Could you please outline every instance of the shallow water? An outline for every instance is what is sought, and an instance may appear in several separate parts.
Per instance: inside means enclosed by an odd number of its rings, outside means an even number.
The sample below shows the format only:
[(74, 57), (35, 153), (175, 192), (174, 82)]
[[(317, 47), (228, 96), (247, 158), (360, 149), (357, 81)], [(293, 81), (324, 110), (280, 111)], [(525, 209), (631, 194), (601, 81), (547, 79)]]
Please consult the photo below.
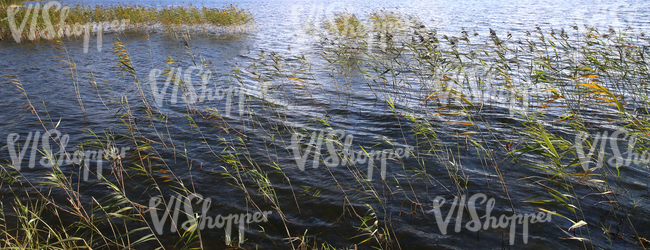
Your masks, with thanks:
[[(252, 210), (241, 189), (228, 184), (230, 180), (221, 175), (224, 171), (201, 140), (205, 137), (211, 149), (218, 152), (232, 150), (219, 143), (217, 136), (233, 142), (266, 172), (274, 187), (293, 236), (300, 236), (306, 230), (317, 238), (318, 243), (327, 242), (337, 247), (349, 247), (360, 241), (351, 237), (360, 234), (354, 227), (359, 225), (350, 214), (351, 207), (363, 212), (366, 204), (378, 204), (346, 167), (312, 168), (312, 157), (308, 158), (305, 170), (300, 170), (291, 154), (291, 130), (309, 133), (326, 129), (317, 119), (326, 119), (330, 126), (354, 137), (354, 150), (417, 146), (422, 162), (409, 157), (400, 162), (388, 162), (386, 183), (381, 184), (379, 171), (375, 169), (373, 183), (383, 204), (381, 217), (389, 221), (402, 249), (424, 249), (507, 248), (508, 229), (491, 229), (475, 233), (465, 229), (454, 231), (455, 217), (451, 220), (446, 235), (442, 234), (432, 212), (410, 214), (413, 209), (431, 211), (434, 197), (441, 196), (451, 201), (456, 191), (445, 163), (438, 162), (442, 153), (427, 151), (410, 131), (416, 126), (403, 115), (410, 112), (429, 121), (443, 144), (460, 154), (459, 175), (467, 179), (467, 196), (481, 192), (497, 200), (493, 215), (510, 214), (512, 200), (517, 211), (527, 213), (538, 211), (520, 200), (547, 192), (530, 182), (517, 179), (539, 173), (515, 161), (489, 162), (470, 147), (465, 139), (454, 135), (476, 130), (453, 122), (465, 122), (464, 118), (433, 115), (436, 106), (421, 101), (430, 93), (404, 92), (405, 86), (388, 87), (382, 92), (394, 95), (397, 112), (392, 111), (385, 96), (377, 96), (358, 72), (352, 71), (349, 80), (328, 76), (334, 69), (321, 56), (322, 48), (314, 37), (304, 33), (304, 20), (321, 20), (322, 16), (345, 10), (362, 16), (371, 10), (398, 8), (401, 13), (416, 15), (429, 27), (437, 29), (439, 35), (459, 36), (462, 30), (479, 34), (477, 44), (485, 42), (491, 28), (502, 38), (510, 32), (515, 40), (524, 37), (525, 31), (534, 31), (535, 27), (571, 30), (572, 26), (623, 29), (631, 27), (635, 33), (646, 31), (650, 25), (647, 15), (650, 2), (640, 1), (356, 1), (352, 3), (329, 1), (193, 1), (193, 5), (217, 7), (232, 4), (250, 10), (258, 24), (256, 30), (245, 33), (213, 35), (194, 35), (190, 41), (191, 53), (210, 62), (217, 71), (214, 83), (225, 88), (236, 85), (239, 79), (246, 89), (247, 103), (242, 112), (234, 105), (225, 121), (246, 136), (242, 143), (235, 140), (238, 135), (214, 128), (220, 120), (199, 119), (182, 101), (174, 103), (169, 91), (159, 108), (167, 122), (150, 129), (145, 118), (135, 122), (143, 126), (141, 132), (151, 137), (171, 135), (173, 144), (155, 146), (177, 176), (202, 195), (211, 197), (216, 206), (209, 214), (239, 213)], [(99, 52), (95, 37), (91, 37), (88, 54), (83, 52), (83, 39), (63, 40), (68, 55), (52, 48), (49, 42), (25, 43), (0, 41), (0, 67), (3, 75), (14, 75), (19, 78), (41, 121), (59, 125), (57, 129), (70, 137), (67, 149), (95, 137), (88, 130), (98, 133), (105, 131), (129, 134), (129, 130), (116, 120), (122, 112), (116, 102), (124, 92), (135, 112), (145, 114), (133, 78), (120, 76), (112, 44), (118, 36), (129, 51), (140, 81), (147, 86), (151, 68), (164, 69), (169, 55), (185, 70), (193, 64), (187, 49), (181, 40), (161, 34), (126, 33), (105, 35)], [(38, 117), (27, 109), (25, 96), (4, 77), (0, 86), (0, 138), (8, 138), (11, 133), (20, 133), (19, 142), (24, 142), (29, 132), (44, 131)], [(528, 244), (523, 244), (520, 224), (513, 249), (582, 248), (581, 242), (559, 239), (568, 237), (555, 226), (567, 230), (572, 224), (556, 216), (551, 223), (529, 225)], [(637, 166), (622, 169), (623, 180), (635, 197), (645, 197), (634, 213), (634, 225), (640, 236), (648, 235), (647, 169)], [(243, 248), (287, 248), (285, 226), (275, 213), (264, 236), (253, 226), (247, 229), (248, 242)], [(493, 128), (505, 130), (518, 125), (517, 119), (507, 117), (509, 102), (494, 94), (497, 101), (487, 102), (482, 115)], [(598, 222), (609, 223), (610, 207), (598, 203), (597, 196), (583, 197), (583, 204), (590, 204), (585, 215), (598, 228)], [(595, 235), (593, 245), (607, 249), (641, 247), (622, 240), (610, 242)], [(213, 249), (223, 248), (224, 232), (216, 229), (202, 231)], [(106, 196), (92, 180), (78, 183), (83, 194), (99, 197)], [(295, 72), (279, 77), (273, 67), (274, 52), (286, 60), (279, 65), (290, 65)], [(133, 177), (127, 188), (134, 191), (133, 198), (145, 202), (150, 198), (137, 196), (146, 193), (139, 177)], [(224, 114), (228, 102), (223, 99), (196, 104), (199, 111), (212, 106)], [(31, 169), (23, 166), (21, 173), (29, 179), (41, 178), (47, 169), (40, 166)], [(180, 5), (183, 1), (137, 1), (142, 5)], [(504, 193), (494, 168), (496, 164), (507, 183), (508, 195)], [(497, 159), (506, 159), (495, 137), (486, 141), (496, 148)], [(413, 179), (417, 169), (421, 165), (431, 177), (424, 180)], [(261, 197), (253, 196), (263, 210), (271, 210), (272, 206)], [(188, 126), (187, 113), (195, 118), (200, 133)], [(69, 72), (65, 57), (73, 58), (77, 72)], [(594, 116), (590, 122), (603, 125), (607, 120), (606, 116)], [(88, 4), (115, 4), (123, 1), (84, 1)], [(80, 107), (74, 84), (78, 86), (85, 113)], [(306, 187), (322, 190), (317, 197), (312, 196)], [(10, 160), (9, 151), (2, 149), (0, 159)], [(77, 171), (70, 164), (61, 168), (68, 173)], [(231, 77), (234, 68), (243, 69), (238, 77)], [(254, 72), (266, 73), (268, 78), (259, 80)], [(259, 188), (251, 182), (245, 184), (251, 192)], [(279, 88), (264, 91), (266, 82)], [(549, 131), (562, 129), (549, 123)], [(359, 171), (366, 172), (366, 164), (360, 164)], [(276, 163), (284, 174), (272, 169)], [(91, 82), (97, 82), (100, 89), (93, 89)], [(305, 61), (291, 58), (305, 55)], [(53, 200), (64, 195), (53, 193)], [(162, 163), (154, 159), (152, 165)]]

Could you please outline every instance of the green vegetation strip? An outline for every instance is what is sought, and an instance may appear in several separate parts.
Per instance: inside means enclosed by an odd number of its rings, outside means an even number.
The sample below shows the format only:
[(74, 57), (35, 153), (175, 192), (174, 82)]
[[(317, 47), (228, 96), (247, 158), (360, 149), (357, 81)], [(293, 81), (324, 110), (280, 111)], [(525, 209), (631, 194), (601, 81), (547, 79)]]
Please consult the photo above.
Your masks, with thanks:
[(30, 34), (41, 34), (36, 36), (32, 35), (29, 40), (36, 40), (49, 37), (42, 34), (48, 30), (54, 30), (54, 37), (60, 38), (72, 34), (79, 37), (81, 32), (69, 32), (65, 35), (65, 29), (70, 26), (73, 30), (76, 24), (92, 26), (100, 22), (112, 22), (117, 20), (124, 29), (130, 30), (148, 28), (163, 28), (168, 31), (180, 28), (195, 27), (199, 25), (205, 30), (227, 31), (234, 27), (246, 26), (253, 23), (253, 18), (250, 12), (232, 5), (218, 8), (189, 6), (185, 7), (175, 6), (158, 8), (133, 5), (94, 6), (82, 5), (66, 6), (56, 2), (21, 5), (16, 1), (2, 0), (0, 4), (0, 39), (7, 39), (19, 34), (23, 37), (30, 37)]

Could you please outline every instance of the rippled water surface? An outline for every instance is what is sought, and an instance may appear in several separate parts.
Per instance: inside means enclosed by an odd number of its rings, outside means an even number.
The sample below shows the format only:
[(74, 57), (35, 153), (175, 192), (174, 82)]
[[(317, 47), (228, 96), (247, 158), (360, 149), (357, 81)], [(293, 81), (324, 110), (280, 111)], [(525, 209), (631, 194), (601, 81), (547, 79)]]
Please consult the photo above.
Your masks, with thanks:
[[(392, 231), (377, 234), (398, 239), (391, 247), (404, 249), (503, 248), (531, 249), (568, 248), (642, 248), (639, 244), (592, 235), (593, 245), (570, 239), (560, 229), (566, 230), (572, 225), (565, 219), (554, 216), (552, 222), (529, 224), (527, 244), (523, 244), (522, 225), (517, 225), (515, 245), (508, 245), (509, 229), (488, 229), (476, 233), (464, 228), (470, 218), (467, 213), (461, 230), (455, 231), (455, 213), (444, 235), (432, 211), (434, 198), (441, 196), (451, 202), (459, 187), (468, 195), (483, 193), (496, 199), (493, 215), (508, 214), (514, 209), (523, 213), (537, 212), (536, 206), (522, 202), (525, 198), (548, 194), (546, 190), (522, 177), (540, 173), (518, 161), (511, 161), (504, 148), (508, 135), (492, 135), (487, 130), (509, 131), (523, 120), (508, 115), (511, 102), (502, 92), (487, 93), (470, 101), (483, 100), (485, 104), (461, 111), (481, 110), (482, 121), (476, 121), (476, 126), (464, 126), (469, 116), (449, 116), (439, 113), (451, 113), (462, 110), (453, 108), (443, 109), (424, 100), (431, 94), (427, 86), (408, 73), (398, 77), (387, 71), (388, 80), (378, 89), (358, 70), (347, 71), (331, 63), (320, 39), (305, 32), (309, 22), (343, 11), (354, 13), (365, 20), (371, 10), (394, 10), (419, 17), (422, 23), (442, 36), (460, 37), (465, 30), (471, 35), (473, 47), (479, 49), (489, 42), (490, 28), (504, 39), (509, 33), (514, 41), (539, 28), (545, 32), (565, 30), (574, 38), (588, 26), (639, 34), (650, 28), (650, 2), (644, 1), (338, 1), (192, 1), (192, 5), (216, 7), (232, 4), (250, 10), (258, 27), (251, 31), (216, 35), (194, 34), (187, 44), (182, 39), (157, 32), (143, 33), (106, 34), (99, 52), (96, 38), (91, 36), (88, 53), (83, 52), (83, 39), (63, 39), (65, 54), (46, 41), (16, 44), (12, 41), (0, 41), (0, 67), (3, 75), (17, 76), (37, 113), (30, 112), (25, 95), (7, 78), (0, 80), (0, 139), (18, 133), (22, 143), (30, 132), (43, 131), (43, 123), (58, 124), (57, 130), (69, 136), (68, 149), (94, 138), (105, 131), (126, 134), (135, 133), (121, 122), (122, 103), (128, 102), (135, 113), (146, 114), (136, 82), (141, 83), (149, 100), (154, 104), (149, 75), (152, 69), (166, 69), (170, 57), (184, 70), (203, 60), (215, 71), (211, 83), (217, 90), (243, 85), (245, 94), (211, 101), (199, 102), (191, 109), (168, 91), (162, 103), (154, 105), (160, 110), (160, 122), (151, 127), (144, 115), (133, 122), (149, 139), (165, 141), (151, 144), (178, 178), (197, 192), (212, 199), (216, 206), (210, 213), (223, 214), (254, 210), (246, 198), (248, 194), (223, 174), (227, 165), (215, 160), (214, 155), (237, 151), (246, 155), (245, 167), (257, 166), (265, 170), (286, 220), (274, 212), (263, 233), (254, 225), (247, 229), (246, 249), (288, 248), (287, 229), (294, 238), (308, 233), (317, 244), (326, 242), (336, 247), (371, 247), (360, 243), (360, 220), (353, 214), (368, 210), (368, 206), (378, 206), (382, 222), (390, 221)], [(385, 181), (381, 179), (379, 169), (375, 169), (373, 181), (363, 183), (346, 167), (325, 168), (322, 162), (314, 169), (310, 156), (303, 171), (292, 157), (291, 134), (298, 132), (308, 135), (332, 129), (354, 137), (354, 151), (414, 147), (417, 156), (388, 162)], [(647, 166), (621, 168), (622, 179), (634, 199), (641, 199), (631, 222), (640, 235), (650, 236), (647, 197)], [(585, 215), (595, 227), (628, 218), (608, 217), (613, 208), (599, 203), (598, 196), (582, 197)], [(125, 44), (137, 72), (137, 80), (120, 69), (112, 44), (119, 38)], [(413, 132), (419, 127), (409, 116), (429, 122), (437, 137), (434, 148)], [(132, 177), (126, 184), (134, 199), (146, 202), (148, 190), (139, 177)], [(257, 190), (264, 188), (252, 181), (243, 185), (263, 211), (275, 209)], [(223, 230), (205, 230), (202, 238), (214, 249), (225, 248)], [(101, 197), (109, 194), (92, 180), (76, 183), (83, 194)], [(594, 114), (588, 122), (607, 129), (610, 116), (599, 113), (599, 107), (585, 107), (584, 112)], [(458, 134), (476, 132), (485, 137), (477, 139), (494, 148), (479, 152), (467, 138)], [(28, 179), (42, 177), (49, 169), (39, 166), (20, 170)], [(145, 1), (133, 3), (158, 6), (183, 5), (188, 1)], [(223, 116), (211, 120), (202, 114), (209, 108), (215, 108)], [(125, 1), (90, 1), (82, 3), (110, 5)], [(560, 133), (563, 129), (546, 119), (549, 130)], [(2, 148), (0, 159), (10, 160), (8, 149)], [(73, 60), (77, 67), (73, 72), (63, 60)], [(70, 164), (61, 167), (67, 173), (78, 171)], [(160, 159), (150, 159), (150, 166), (164, 165)], [(544, 114), (563, 115), (561, 107)], [(361, 164), (356, 169), (365, 174), (368, 164)], [(53, 200), (60, 199), (65, 194), (53, 192)], [(160, 75), (157, 84), (162, 87), (165, 76)], [(612, 228), (619, 235), (628, 229)], [(444, 216), (450, 208), (448, 204), (442, 207)], [(233, 129), (220, 129), (226, 122)], [(230, 115), (223, 115), (231, 104)], [(485, 151), (495, 154), (487, 158)], [(106, 163), (104, 172), (111, 171)], [(513, 69), (514, 74), (526, 74)]]

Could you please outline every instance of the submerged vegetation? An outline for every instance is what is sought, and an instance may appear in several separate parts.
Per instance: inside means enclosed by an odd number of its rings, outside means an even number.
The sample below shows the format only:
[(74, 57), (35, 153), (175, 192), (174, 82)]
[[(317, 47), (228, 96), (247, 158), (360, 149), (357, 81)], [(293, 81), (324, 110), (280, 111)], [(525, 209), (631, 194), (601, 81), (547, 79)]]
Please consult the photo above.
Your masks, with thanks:
[[(0, 39), (11, 38), (17, 32), (24, 38), (30, 37), (30, 40), (39, 40), (49, 34), (42, 35), (43, 32), (51, 32), (55, 38), (62, 38), (64, 33), (76, 36), (82, 36), (81, 28), (74, 25), (84, 25), (89, 24), (92, 31), (98, 32), (97, 23), (117, 21), (121, 31), (154, 30), (159, 29), (167, 31), (184, 31), (189, 29), (194, 33), (200, 31), (209, 33), (242, 31), (251, 29), (254, 21), (251, 13), (246, 10), (231, 5), (218, 8), (188, 6), (148, 7), (130, 4), (102, 6), (78, 5), (68, 6), (55, 2), (20, 5), (10, 2), (2, 2), (0, 16)], [(13, 21), (14, 27), (11, 27)]]
[[(181, 102), (182, 115), (174, 115), (153, 100), (150, 84), (138, 77), (160, 67), (185, 94), (199, 88), (200, 83), (173, 75), (174, 67), (193, 66), (218, 72), (211, 63), (191, 53), (190, 42), (185, 43), (190, 56), (181, 60), (173, 58), (149, 68), (135, 64), (126, 46), (119, 40), (113, 45), (117, 69), (111, 86), (126, 82), (137, 91), (111, 90), (90, 78), (93, 91), (82, 99), (97, 98), (114, 118), (113, 130), (88, 132), (80, 148), (94, 147), (109, 151), (114, 147), (131, 147), (125, 157), (104, 157), (110, 164), (110, 173), (86, 184), (82, 179), (84, 162), (67, 165), (54, 164), (47, 175), (37, 180), (28, 178), (9, 163), (2, 165), (3, 212), (0, 225), (2, 248), (39, 249), (155, 247), (174, 249), (229, 247), (241, 248), (342, 249), (413, 249), (431, 244), (412, 239), (419, 234), (439, 234), (431, 200), (436, 196), (467, 197), (480, 191), (498, 199), (500, 213), (548, 211), (555, 216), (551, 223), (530, 225), (531, 234), (560, 241), (563, 246), (588, 249), (607, 248), (612, 244), (648, 248), (648, 218), (646, 196), (634, 196), (648, 191), (648, 160), (635, 157), (635, 163), (611, 164), (598, 150), (586, 157), (579, 151), (596, 145), (602, 132), (618, 127), (637, 140), (631, 149), (643, 156), (650, 144), (650, 116), (648, 111), (649, 39), (642, 33), (579, 27), (558, 30), (537, 28), (523, 34), (498, 35), (496, 30), (485, 36), (465, 30), (457, 36), (443, 35), (419, 22), (418, 18), (386, 10), (371, 12), (365, 20), (349, 13), (339, 13), (324, 22), (308, 26), (326, 66), (317, 68), (304, 56), (293, 57), (263, 51), (225, 76), (217, 76), (215, 89), (234, 86), (246, 92), (241, 116), (224, 116), (222, 101)], [(291, 138), (297, 134), (313, 139), (322, 131), (352, 130), (343, 121), (354, 113), (359, 120), (378, 119), (385, 123), (370, 123), (392, 136), (368, 136), (355, 142), (360, 152), (414, 146), (411, 157), (390, 161), (386, 177), (368, 180), (367, 164), (297, 169)], [(149, 200), (197, 194), (219, 201), (209, 207), (209, 215), (273, 210), (268, 222), (246, 227), (247, 239), (234, 240), (239, 234), (220, 231), (186, 229), (168, 219), (163, 236), (155, 233)], [(31, 100), (18, 75), (10, 78), (48, 135), (62, 123)], [(171, 17), (190, 16), (187, 20), (204, 20), (199, 11), (157, 11), (154, 18), (137, 19), (116, 8), (106, 16), (132, 19), (132, 23), (153, 20), (179, 20)], [(460, 236), (495, 244), (502, 242), (509, 230), (487, 229), (478, 234), (456, 231)], [(460, 242), (450, 234), (439, 239), (439, 246), (470, 247), (480, 243), (464, 240)], [(346, 144), (342, 137), (326, 136), (326, 144), (342, 151)], [(326, 152), (304, 150), (308, 141), (298, 150), (323, 162)], [(51, 162), (58, 162), (54, 153), (41, 149), (40, 154)], [(376, 106), (355, 107), (359, 99), (372, 101)], [(552, 244), (537, 237), (535, 245), (544, 249)], [(80, 22), (99, 18), (91, 15), (75, 20)], [(319, 111), (306, 114), (299, 110), (308, 107)], [(62, 144), (61, 137), (51, 136), (53, 143)], [(211, 22), (230, 23), (226, 17)], [(98, 197), (99, 190), (110, 196)], [(170, 124), (182, 124), (182, 130)]]

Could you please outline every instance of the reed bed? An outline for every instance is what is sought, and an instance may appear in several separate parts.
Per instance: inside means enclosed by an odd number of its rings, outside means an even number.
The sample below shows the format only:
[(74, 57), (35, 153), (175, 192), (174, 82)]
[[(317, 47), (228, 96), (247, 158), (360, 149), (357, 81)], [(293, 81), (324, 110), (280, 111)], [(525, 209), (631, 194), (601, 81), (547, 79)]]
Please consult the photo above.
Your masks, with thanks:
[[(84, 25), (90, 23), (93, 33), (98, 31), (97, 24), (103, 22), (111, 23), (116, 20), (120, 31), (162, 31), (173, 32), (190, 31), (194, 33), (201, 32), (214, 34), (225, 32), (229, 33), (247, 31), (254, 29), (254, 19), (250, 12), (232, 5), (219, 8), (188, 6), (151, 7), (129, 4), (103, 6), (99, 5), (94, 6), (81, 4), (72, 6), (59, 5), (52, 5), (47, 8), (48, 18), (43, 14), (48, 3), (18, 7), (9, 7), (10, 2), (0, 5), (4, 9), (0, 14), (0, 19), (5, 21), (0, 22), (0, 39), (7, 39), (12, 37), (12, 30), (7, 18), (10, 9), (15, 13), (13, 19), (18, 29), (25, 22), (25, 27), (20, 34), (23, 39), (40, 40), (43, 36), (35, 35), (29, 35), (34, 33), (39, 34), (49, 29), (54, 29), (54, 38), (62, 38), (66, 36), (78, 37), (84, 34), (80, 32), (74, 32), (76, 24)], [(115, 33), (105, 25), (104, 30)]]
[[(364, 19), (349, 13), (340, 13), (322, 23), (308, 26), (327, 67), (314, 68), (308, 59), (262, 51), (229, 74), (217, 77), (220, 84), (245, 88), (244, 110), (238, 120), (224, 115), (219, 102), (178, 103), (185, 110), (180, 118), (168, 115), (155, 104), (139, 71), (152, 70), (138, 66), (119, 39), (114, 45), (118, 81), (133, 82), (138, 92), (106, 92), (95, 81), (92, 85), (116, 119), (119, 131), (90, 131), (83, 146), (110, 149), (110, 145), (131, 146), (126, 158), (110, 158), (111, 173), (96, 181), (95, 186), (111, 196), (99, 198), (77, 188), (81, 166), (56, 166), (40, 181), (28, 180), (8, 164), (3, 165), (2, 191), (15, 197), (3, 202), (2, 248), (163, 248), (180, 249), (222, 247), (249, 249), (268, 247), (299, 249), (408, 249), (417, 244), (404, 226), (414, 224), (438, 234), (432, 214), (431, 195), (467, 196), (480, 191), (499, 197), (500, 204), (507, 204), (506, 211), (554, 211), (553, 230), (539, 231), (567, 246), (587, 249), (607, 248), (612, 244), (641, 248), (648, 246), (647, 231), (641, 226), (647, 222), (645, 198), (637, 197), (638, 183), (647, 180), (647, 162), (632, 166), (605, 165), (594, 169), (599, 153), (583, 158), (576, 150), (596, 145), (596, 134), (616, 125), (639, 139), (631, 150), (645, 153), (650, 139), (647, 90), (649, 40), (641, 33), (580, 27), (559, 30), (536, 28), (523, 34), (475, 34), (466, 30), (456, 36), (440, 34), (414, 17), (394, 11), (373, 11)], [(318, 138), (318, 131), (334, 132), (347, 126), (336, 115), (356, 99), (374, 100), (399, 136), (395, 138), (376, 137), (357, 144), (365, 152), (408, 145), (416, 146), (409, 159), (390, 161), (386, 178), (368, 179), (366, 164), (296, 170), (291, 137)], [(210, 207), (210, 213), (274, 210), (274, 216), (251, 231), (242, 245), (234, 239), (226, 246), (222, 242), (235, 236), (216, 231), (182, 230), (162, 235), (155, 234), (147, 201), (153, 197), (188, 196), (202, 192), (194, 187), (208, 183), (221, 191), (208, 195), (225, 201)], [(208, 61), (191, 53), (191, 41), (186, 42), (189, 58), (170, 58), (161, 66), (166, 76), (177, 66), (198, 65), (218, 71)], [(57, 128), (58, 123), (32, 106), (19, 78), (10, 77), (47, 132)], [(321, 136), (324, 143), (343, 151), (345, 144), (343, 136)], [(481, 244), (442, 238), (439, 245), (460, 247)], [(174, 80), (186, 94), (191, 84), (180, 78)], [(294, 113), (296, 107), (313, 108), (318, 112)], [(327, 152), (305, 150), (301, 153), (316, 157)], [(500, 239), (508, 234), (502, 232), (484, 237)], [(182, 123), (187, 130), (170, 127), (170, 123)], [(586, 172), (581, 165), (592, 161)]]
[(8, 5), (13, 5), (22, 4), (23, 0), (0, 0), (0, 6), (5, 7), (10, 6)]
[[(439, 35), (435, 29), (427, 29), (417, 18), (390, 11), (371, 12), (366, 25), (359, 25), (360, 19), (348, 13), (341, 13), (327, 21), (314, 34), (321, 38), (324, 56), (341, 75), (349, 75), (351, 69), (363, 74), (378, 97), (389, 103), (400, 103), (404, 115), (413, 115), (412, 122), (439, 133), (431, 121), (457, 124), (455, 131), (443, 131), (463, 138), (454, 149), (444, 145), (447, 140), (428, 142), (436, 137), (425, 136), (421, 139), (428, 150), (451, 153), (437, 157), (446, 166), (458, 197), (473, 190), (468, 184), (469, 177), (462, 170), (462, 163), (469, 157), (479, 157), (485, 166), (491, 166), (505, 196), (518, 191), (507, 187), (518, 181), (530, 182), (549, 194), (526, 197), (518, 202), (535, 206), (544, 211), (559, 211), (554, 215), (567, 220), (568, 226), (557, 230), (587, 249), (603, 247), (594, 237), (604, 236), (610, 244), (617, 238), (643, 248), (648, 246), (647, 235), (639, 235), (638, 228), (647, 217), (639, 218), (642, 200), (625, 191), (635, 185), (621, 181), (625, 176), (621, 171), (631, 174), (640, 171), (639, 182), (647, 179), (648, 164), (644, 163), (636, 166), (609, 163), (597, 168), (596, 163), (617, 157), (612, 154), (584, 156), (578, 154), (585, 148), (592, 148), (600, 141), (600, 152), (617, 147), (621, 138), (598, 138), (613, 127), (623, 129), (627, 135), (638, 138), (637, 144), (625, 148), (640, 154), (647, 151), (647, 108), (648, 39), (642, 31), (635, 35), (612, 29), (603, 32), (591, 27), (573, 27), (569, 30), (544, 30), (538, 27), (516, 37), (509, 33), (500, 37), (492, 29), (487, 37), (465, 31), (457, 36)], [(595, 204), (610, 204), (603, 210), (616, 211), (611, 216), (585, 224)], [(510, 160), (518, 166), (529, 167), (532, 171), (520, 170), (528, 175), (503, 176), (502, 168)], [(459, 146), (475, 149), (476, 153), (469, 154)], [(614, 146), (602, 145), (605, 140), (613, 141)], [(508, 156), (507, 162), (494, 155)], [(588, 135), (582, 140), (575, 139), (581, 134)], [(371, 31), (368, 36), (358, 30)], [(579, 167), (591, 166), (586, 172)], [(599, 198), (585, 199), (591, 195)]]

